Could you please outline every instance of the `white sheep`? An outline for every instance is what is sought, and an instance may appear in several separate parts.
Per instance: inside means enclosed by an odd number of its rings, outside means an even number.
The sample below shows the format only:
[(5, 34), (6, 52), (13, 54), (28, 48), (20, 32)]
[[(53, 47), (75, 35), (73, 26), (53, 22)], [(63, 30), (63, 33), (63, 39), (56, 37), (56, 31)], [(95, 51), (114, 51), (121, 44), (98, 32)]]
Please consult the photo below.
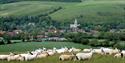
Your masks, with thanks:
[(110, 54), (111, 56), (113, 49), (107, 48), (101, 48), (106, 56), (106, 54)]
[(75, 55), (73, 54), (71, 55), (67, 54), (63, 54), (59, 56), (59, 59), (63, 61), (66, 60), (71, 60), (75, 58)]
[(25, 61), (32, 60), (36, 58), (38, 54), (33, 54), (30, 52), (26, 54), (19, 54), (25, 58)]
[(56, 51), (59, 55), (60, 54), (68, 51), (64, 48), (60, 48), (62, 49), (56, 49)]
[(109, 52), (110, 55), (119, 53), (121, 51), (119, 49), (115, 48), (116, 49), (112, 49), (111, 52)]
[(114, 55), (114, 58), (121, 58), (122, 57), (122, 53), (118, 53)]
[(44, 58), (49, 56), (50, 55), (46, 52), (42, 53), (41, 53), (37, 55), (37, 58)]
[(7, 61), (11, 61), (15, 60), (24, 61), (25, 58), (23, 56), (19, 55), (10, 55), (7, 59)]
[(87, 60), (91, 59), (93, 55), (93, 51), (92, 51), (88, 53), (78, 53), (76, 54), (76, 58), (79, 60)]
[(110, 55), (119, 53), (121, 51), (116, 48), (114, 49), (108, 48), (102, 48), (103, 51), (105, 55), (108, 54)]
[(83, 52), (91, 52), (92, 50), (92, 48), (88, 49), (83, 49)]
[(99, 54), (103, 55), (104, 53), (102, 49), (93, 49), (93, 51), (92, 49), (93, 53)]
[(0, 60), (5, 60), (11, 55), (0, 55)]
[(80, 52), (81, 50), (82, 49), (78, 49), (73, 47), (67, 51), (70, 52)]
[(7, 60), (7, 58), (11, 55), (15, 55), (15, 54), (10, 52), (10, 54), (8, 55), (0, 55), (0, 60)]
[(123, 58), (125, 58), (125, 50), (123, 50), (121, 51)]
[(50, 56), (54, 55), (56, 52), (52, 50), (51, 51), (47, 51), (47, 52), (49, 55)]

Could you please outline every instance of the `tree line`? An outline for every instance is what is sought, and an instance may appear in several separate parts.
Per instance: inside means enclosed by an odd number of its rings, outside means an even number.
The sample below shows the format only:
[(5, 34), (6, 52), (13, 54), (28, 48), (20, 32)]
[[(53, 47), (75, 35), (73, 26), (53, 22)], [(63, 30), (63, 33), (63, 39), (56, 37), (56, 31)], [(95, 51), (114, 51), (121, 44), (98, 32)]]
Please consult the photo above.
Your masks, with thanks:
[(120, 33), (112, 32), (100, 32), (98, 35), (97, 33), (95, 37), (94, 34), (83, 33), (79, 32), (69, 32), (71, 33), (66, 33), (65, 36), (66, 39), (68, 39), (68, 41), (76, 43), (80, 43), (85, 45), (89, 45), (95, 47), (116, 47), (121, 49), (125, 49), (125, 32)]

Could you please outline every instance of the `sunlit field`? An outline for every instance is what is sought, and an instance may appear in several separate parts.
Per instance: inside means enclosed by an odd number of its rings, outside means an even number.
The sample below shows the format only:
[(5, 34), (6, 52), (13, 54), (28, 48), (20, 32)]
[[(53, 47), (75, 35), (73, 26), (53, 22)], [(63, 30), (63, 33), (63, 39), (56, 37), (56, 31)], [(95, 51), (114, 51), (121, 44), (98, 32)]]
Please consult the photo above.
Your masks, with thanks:
[[(74, 47), (83, 49), (86, 48), (90, 48), (90, 46), (80, 45), (82, 44), (77, 44), (69, 42), (30, 42), (26, 43), (20, 43), (5, 45), (0, 45), (0, 54), (9, 54), (9, 52), (23, 53), (23, 52), (35, 50), (35, 49), (44, 47), (49, 48), (57, 47), (58, 48), (66, 46), (67, 47)], [(61, 54), (55, 54), (54, 56), (50, 56), (45, 58), (37, 59), (35, 59), (31, 61), (11, 61), (9, 62), (5, 60), (0, 60), (0, 63), (125, 63), (125, 59), (121, 58), (115, 58), (112, 56), (107, 55), (105, 56), (99, 55), (93, 54), (95, 55), (91, 58), (93, 59), (82, 61), (78, 61), (78, 60), (76, 61), (72, 60), (64, 61), (60, 61), (59, 59), (59, 55)]]
[(26, 42), (22, 43), (18, 43), (5, 45), (0, 45), (0, 52), (11, 52), (9, 51), (14, 52), (20, 52), (31, 51), (39, 48), (43, 48), (43, 47), (52, 49), (54, 47), (58, 48), (65, 47), (65, 46), (71, 48), (72, 47), (84, 49), (85, 48), (90, 48), (90, 46), (82, 45), (83, 44), (78, 44), (70, 42)]

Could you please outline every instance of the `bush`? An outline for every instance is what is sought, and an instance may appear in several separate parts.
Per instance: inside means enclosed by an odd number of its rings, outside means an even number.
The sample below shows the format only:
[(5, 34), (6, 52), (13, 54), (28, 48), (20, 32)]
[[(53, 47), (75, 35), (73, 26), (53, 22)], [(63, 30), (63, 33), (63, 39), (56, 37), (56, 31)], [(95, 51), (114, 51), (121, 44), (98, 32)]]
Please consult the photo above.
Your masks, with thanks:
[(3, 41), (7, 44), (11, 44), (11, 38), (13, 38), (9, 35), (5, 33), (3, 36), (3, 37), (5, 41)]
[(92, 39), (89, 41), (89, 45), (92, 46), (97, 46), (98, 44), (98, 40), (96, 39)]
[(107, 40), (101, 40), (97, 41), (99, 42), (98, 46), (109, 46), (109, 41)]
[(3, 37), (0, 37), (0, 45), (6, 44), (6, 43)]
[(89, 40), (87, 39), (81, 39), (80, 43), (81, 41), (81, 44), (85, 44), (85, 45), (89, 43)]
[(125, 42), (119, 42), (115, 45), (113, 46), (120, 49), (125, 49)]
[(76, 32), (78, 33), (74, 32), (71, 32), (73, 33), (69, 33), (65, 34), (65, 38), (69, 40), (68, 41), (74, 42), (75, 43), (88, 44), (89, 42), (88, 38), (91, 38), (91, 35), (84, 33)]

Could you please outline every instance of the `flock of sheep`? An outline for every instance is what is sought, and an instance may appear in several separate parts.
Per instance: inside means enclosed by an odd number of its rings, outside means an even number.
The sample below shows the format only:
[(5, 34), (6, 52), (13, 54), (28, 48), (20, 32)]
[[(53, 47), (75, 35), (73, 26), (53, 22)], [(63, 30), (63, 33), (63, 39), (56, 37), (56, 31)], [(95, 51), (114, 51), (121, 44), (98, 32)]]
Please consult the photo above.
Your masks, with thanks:
[[(70, 48), (65, 47), (58, 49), (54, 47), (53, 49), (49, 49), (43, 48), (42, 49), (40, 48), (33, 51), (21, 54), (10, 53), (9, 55), (0, 55), (0, 60), (15, 61), (13, 60), (20, 61), (26, 61), (33, 60), (39, 58), (45, 58), (49, 56), (52, 56), (56, 54), (60, 54), (59, 59), (60, 60), (64, 61), (65, 60), (82, 60), (91, 59), (93, 55), (94, 54), (98, 54), (105, 55), (109, 54), (110, 55), (114, 55), (114, 57), (119, 58), (123, 57), (124, 59), (125, 55), (125, 50), (122, 50), (122, 51), (116, 48), (115, 49), (107, 48), (102, 47), (98, 49), (91, 49), (93, 48), (87, 49), (82, 49), (84, 50), (78, 49), (73, 47), (69, 49)], [(70, 53), (72, 54), (67, 54), (67, 52)]]

